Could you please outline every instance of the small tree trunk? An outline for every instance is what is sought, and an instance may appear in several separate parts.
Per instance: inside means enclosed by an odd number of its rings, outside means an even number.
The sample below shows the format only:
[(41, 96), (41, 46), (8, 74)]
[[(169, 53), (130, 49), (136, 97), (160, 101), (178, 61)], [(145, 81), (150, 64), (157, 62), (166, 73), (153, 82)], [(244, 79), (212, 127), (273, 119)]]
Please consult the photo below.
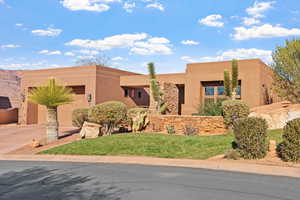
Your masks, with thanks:
[(47, 108), (47, 123), (46, 128), (47, 136), (47, 140), (48, 144), (50, 142), (56, 141), (58, 138), (58, 128), (57, 111), (57, 107), (53, 107), (51, 108)]

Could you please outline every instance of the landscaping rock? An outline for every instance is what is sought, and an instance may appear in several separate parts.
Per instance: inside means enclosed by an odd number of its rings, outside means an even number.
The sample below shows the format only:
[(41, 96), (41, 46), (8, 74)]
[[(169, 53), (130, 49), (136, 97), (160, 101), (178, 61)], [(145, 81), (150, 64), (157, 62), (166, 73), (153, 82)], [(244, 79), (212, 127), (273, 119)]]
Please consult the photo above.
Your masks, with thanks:
[(267, 122), (269, 127), (269, 129), (281, 129), (285, 126), (287, 122), (292, 120), (296, 118), (300, 118), (300, 104), (291, 104), (290, 102), (284, 101), (282, 102), (276, 103), (268, 105), (252, 108), (249, 116), (256, 117), (260, 117), (264, 118)]
[(33, 138), (31, 145), (32, 148), (37, 148), (41, 146), (40, 142), (34, 139)]
[(83, 126), (80, 132), (81, 139), (82, 138), (96, 138), (100, 136), (102, 136), (102, 135), (101, 131), (102, 127), (101, 125), (95, 123), (85, 122), (84, 122)]

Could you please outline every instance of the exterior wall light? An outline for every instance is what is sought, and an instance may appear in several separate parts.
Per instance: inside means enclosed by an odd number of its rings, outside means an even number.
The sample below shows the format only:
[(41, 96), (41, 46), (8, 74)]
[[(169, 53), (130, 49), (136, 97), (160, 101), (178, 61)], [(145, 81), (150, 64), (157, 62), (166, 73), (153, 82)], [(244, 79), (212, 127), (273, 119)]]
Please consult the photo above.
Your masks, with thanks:
[(88, 93), (90, 94), (87, 94), (87, 99), (88, 103), (91, 103), (92, 101), (92, 94)]

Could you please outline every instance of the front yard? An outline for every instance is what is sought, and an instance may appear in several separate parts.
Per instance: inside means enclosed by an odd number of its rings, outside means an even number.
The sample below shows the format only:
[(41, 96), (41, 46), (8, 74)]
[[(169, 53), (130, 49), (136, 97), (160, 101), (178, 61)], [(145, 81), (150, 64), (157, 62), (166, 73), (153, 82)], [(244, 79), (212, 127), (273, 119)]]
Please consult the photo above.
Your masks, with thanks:
[[(41, 152), (40, 154), (54, 154), (77, 155), (125, 155), (146, 156), (166, 158), (178, 158), (201, 159), (207, 159), (214, 156), (225, 153), (226, 151), (231, 149), (231, 144), (235, 138), (231, 134), (218, 136), (189, 136), (143, 133), (141, 134), (121, 134), (93, 139), (82, 140), (65, 145)], [(269, 138), (277, 141), (277, 143), (281, 141), (282, 130), (275, 130), (273, 131), (269, 131)]]

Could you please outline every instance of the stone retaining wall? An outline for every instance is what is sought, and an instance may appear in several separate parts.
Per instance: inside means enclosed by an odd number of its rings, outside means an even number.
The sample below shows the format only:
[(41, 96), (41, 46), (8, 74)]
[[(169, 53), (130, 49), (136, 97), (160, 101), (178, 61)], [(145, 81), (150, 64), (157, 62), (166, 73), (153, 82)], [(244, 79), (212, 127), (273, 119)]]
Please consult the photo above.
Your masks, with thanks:
[(217, 135), (224, 134), (228, 133), (228, 132), (224, 124), (224, 122), (223, 117), (198, 116), (194, 116), (174, 115), (151, 115), (149, 116), (150, 122), (146, 131), (153, 132), (163, 133), (167, 133), (166, 125), (167, 126), (174, 126), (177, 135), (178, 134), (183, 134), (184, 132), (184, 128), (187, 124), (193, 127), (198, 129), (198, 135)]

